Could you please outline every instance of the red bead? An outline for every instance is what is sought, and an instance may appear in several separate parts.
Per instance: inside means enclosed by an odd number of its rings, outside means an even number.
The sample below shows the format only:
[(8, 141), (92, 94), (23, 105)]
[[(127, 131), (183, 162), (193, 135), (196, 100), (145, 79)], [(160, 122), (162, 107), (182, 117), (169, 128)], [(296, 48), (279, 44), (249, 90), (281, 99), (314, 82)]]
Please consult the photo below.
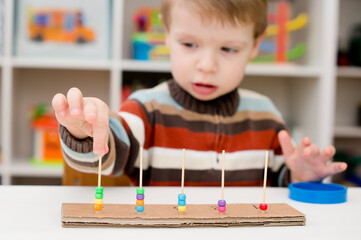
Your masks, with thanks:
[(266, 209), (267, 211), (267, 204), (265, 204), (261, 203), (259, 207), (260, 209), (265, 211)]

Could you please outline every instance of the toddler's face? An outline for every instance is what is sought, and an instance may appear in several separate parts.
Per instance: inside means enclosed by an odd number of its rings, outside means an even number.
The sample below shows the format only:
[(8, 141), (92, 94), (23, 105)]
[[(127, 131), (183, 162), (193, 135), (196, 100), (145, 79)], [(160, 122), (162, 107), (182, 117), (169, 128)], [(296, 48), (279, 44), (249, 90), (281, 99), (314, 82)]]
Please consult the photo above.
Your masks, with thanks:
[(188, 9), (177, 5), (173, 7), (171, 21), (166, 41), (171, 53), (171, 63), (173, 76), (179, 85), (194, 97), (200, 100), (206, 101), (214, 99), (227, 93), (238, 87), (243, 78), (246, 65), (249, 59), (257, 56), (260, 39), (254, 40), (254, 34), (253, 25), (245, 24), (235, 27), (226, 23), (223, 25), (218, 21), (206, 18), (202, 19), (196, 12), (189, 11)]

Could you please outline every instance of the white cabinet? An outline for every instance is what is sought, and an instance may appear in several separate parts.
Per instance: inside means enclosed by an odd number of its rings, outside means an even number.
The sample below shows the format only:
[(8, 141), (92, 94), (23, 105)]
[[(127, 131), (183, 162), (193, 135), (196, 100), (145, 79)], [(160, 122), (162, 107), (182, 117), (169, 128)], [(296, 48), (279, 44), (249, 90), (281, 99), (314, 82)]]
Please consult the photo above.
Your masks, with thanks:
[[(48, 177), (61, 178), (62, 169), (40, 168), (31, 166), (28, 162), (31, 152), (30, 130), (27, 118), (27, 105), (44, 101), (50, 104), (52, 96), (58, 92), (66, 93), (66, 90), (73, 86), (77, 86), (83, 90), (85, 95), (99, 97), (109, 104), (111, 110), (118, 111), (120, 104), (120, 94), (124, 76), (128, 73), (136, 73), (144, 76), (155, 73), (170, 73), (170, 64), (166, 62), (155, 62), (135, 61), (131, 59), (132, 13), (141, 5), (156, 6), (160, 0), (114, 0), (112, 10), (111, 59), (99, 61), (64, 59), (34, 59), (14, 57), (12, 51), (14, 24), (14, 0), (5, 0), (6, 6), (4, 44), (4, 55), (0, 61), (1, 71), (0, 88), (1, 92), (0, 109), (2, 163), (0, 165), (0, 172), (3, 184), (13, 184), (13, 177), (31, 177), (35, 178)], [(323, 147), (333, 143), (335, 131), (334, 118), (339, 119), (339, 111), (335, 109), (336, 97), (336, 83), (341, 84), (337, 79), (336, 55), (338, 24), (339, 0), (293, 0), (294, 12), (307, 12), (309, 19), (308, 27), (293, 38), (299, 38), (307, 44), (307, 54), (295, 64), (275, 65), (254, 64), (247, 67), (246, 72), (246, 77), (241, 87), (249, 88), (270, 96), (294, 131), (294, 135), (296, 142), (304, 135), (310, 136), (313, 141)], [(361, 86), (358, 80), (347, 79), (343, 82), (349, 86), (353, 93), (346, 93), (348, 101), (354, 101), (355, 95), (360, 94), (353, 88)], [(355, 4), (360, 5), (357, 0), (345, 0)], [(354, 126), (348, 122), (345, 122), (345, 127)]]

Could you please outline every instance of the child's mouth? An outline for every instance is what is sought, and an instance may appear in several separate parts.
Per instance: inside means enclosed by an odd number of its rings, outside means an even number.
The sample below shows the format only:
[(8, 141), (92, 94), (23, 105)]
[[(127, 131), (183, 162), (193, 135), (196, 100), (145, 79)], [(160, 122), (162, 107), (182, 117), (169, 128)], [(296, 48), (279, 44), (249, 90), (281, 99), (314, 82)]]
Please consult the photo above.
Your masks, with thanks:
[(192, 86), (193, 90), (199, 94), (210, 94), (217, 90), (217, 87), (213, 85), (209, 84), (201, 83), (192, 83)]

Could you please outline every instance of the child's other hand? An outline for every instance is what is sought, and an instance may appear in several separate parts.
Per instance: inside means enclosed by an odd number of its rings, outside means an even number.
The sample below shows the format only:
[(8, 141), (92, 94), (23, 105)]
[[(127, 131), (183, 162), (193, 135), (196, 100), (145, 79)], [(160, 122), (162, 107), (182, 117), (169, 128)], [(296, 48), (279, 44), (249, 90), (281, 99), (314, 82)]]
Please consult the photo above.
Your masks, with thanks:
[(75, 88), (71, 88), (68, 92), (66, 97), (62, 94), (59, 93), (54, 96), (52, 101), (52, 105), (55, 111), (56, 118), (60, 124), (67, 128), (68, 131), (75, 137), (79, 139), (85, 138), (89, 136), (93, 137), (93, 152), (98, 155), (103, 155), (108, 152), (108, 148), (107, 143), (108, 139), (109, 117), (109, 108), (104, 102), (99, 99), (95, 98), (84, 97), (79, 89)]
[(292, 140), (287, 131), (283, 130), (279, 132), (278, 136), (282, 149), (285, 159), (287, 165), (291, 172), (291, 182), (317, 181), (326, 177), (343, 171), (347, 168), (347, 164), (339, 162), (328, 163), (329, 160), (334, 156), (335, 152), (335, 148), (332, 146), (328, 146), (324, 148), (322, 152), (320, 152), (318, 145), (312, 144), (309, 138), (304, 138), (298, 146), (296, 147), (292, 144)]

